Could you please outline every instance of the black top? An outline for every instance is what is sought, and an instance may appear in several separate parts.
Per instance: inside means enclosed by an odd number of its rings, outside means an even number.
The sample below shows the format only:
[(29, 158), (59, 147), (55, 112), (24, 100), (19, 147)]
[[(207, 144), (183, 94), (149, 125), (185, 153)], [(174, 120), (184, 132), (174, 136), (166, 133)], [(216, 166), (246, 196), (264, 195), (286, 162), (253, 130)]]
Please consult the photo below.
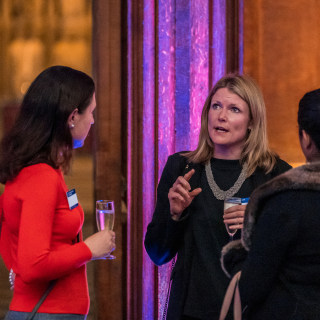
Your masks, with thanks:
[[(193, 227), (194, 252), (191, 263), (190, 279), (186, 301), (184, 309), (184, 314), (190, 316), (203, 318), (213, 316), (212, 310), (220, 311), (220, 309), (226, 288), (229, 281), (225, 276), (221, 268), (220, 261), (220, 255), (222, 247), (230, 240), (223, 220), (223, 200), (217, 200), (214, 196), (208, 184), (205, 170), (201, 172), (200, 184), (202, 191), (198, 197), (194, 199), (192, 211), (194, 212), (190, 217)], [(238, 160), (231, 160), (211, 159), (211, 167), (213, 176), (218, 186), (223, 190), (227, 190), (234, 185), (241, 172), (242, 168)], [(249, 197), (255, 187), (254, 179), (251, 175), (243, 184), (240, 189), (234, 196), (237, 197)], [(239, 229), (233, 238), (236, 239), (242, 235)]]
[[(201, 187), (202, 191), (185, 211), (179, 221), (171, 220), (168, 192), (178, 176), (185, 173), (186, 159), (178, 153), (170, 156), (164, 169), (158, 187), (157, 202), (152, 222), (149, 224), (145, 240), (145, 247), (152, 260), (157, 264), (167, 263), (178, 252), (177, 262), (172, 276), (173, 280), (170, 297), (167, 319), (180, 319), (182, 313), (183, 314), (201, 319), (218, 319), (223, 299), (229, 280), (222, 271), (220, 264), (220, 255), (222, 247), (229, 241), (229, 236), (226, 231), (223, 221), (223, 201), (215, 199), (207, 181), (204, 166), (200, 164), (191, 164), (186, 171), (193, 167), (196, 171), (190, 182), (192, 188)], [(238, 160), (231, 160), (211, 159), (211, 167), (214, 178), (220, 189), (225, 190), (229, 189), (239, 177), (242, 168)], [(279, 159), (273, 171), (267, 175), (259, 168), (245, 181), (240, 189), (234, 196), (241, 197), (249, 197), (255, 187), (290, 168), (288, 164)], [(241, 234), (239, 230), (234, 237), (239, 238)]]
[(289, 190), (282, 193), (275, 195), (268, 200), (262, 210), (261, 215), (256, 226), (252, 241), (252, 246), (249, 252), (248, 257), (243, 266), (240, 282), (241, 301), (247, 308), (246, 319), (253, 320), (257, 319), (261, 320), (278, 319), (284, 320), (295, 319), (301, 319), (320, 320), (320, 280), (319, 276), (320, 264), (320, 252), (319, 248), (320, 238), (319, 230), (320, 226), (320, 192), (309, 190)]

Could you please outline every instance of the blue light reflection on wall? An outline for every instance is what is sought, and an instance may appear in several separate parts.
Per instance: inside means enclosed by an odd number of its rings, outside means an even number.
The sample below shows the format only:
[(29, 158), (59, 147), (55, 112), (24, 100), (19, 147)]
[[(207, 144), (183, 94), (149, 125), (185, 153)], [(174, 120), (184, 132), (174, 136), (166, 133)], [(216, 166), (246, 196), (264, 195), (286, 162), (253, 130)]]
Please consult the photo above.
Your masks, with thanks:
[(176, 62), (175, 66), (176, 80), (176, 91), (175, 95), (176, 99), (175, 114), (175, 130), (176, 128), (175, 143), (176, 151), (184, 151), (189, 150), (190, 146), (189, 131), (190, 133), (190, 57), (190, 1), (182, 0), (176, 0)]

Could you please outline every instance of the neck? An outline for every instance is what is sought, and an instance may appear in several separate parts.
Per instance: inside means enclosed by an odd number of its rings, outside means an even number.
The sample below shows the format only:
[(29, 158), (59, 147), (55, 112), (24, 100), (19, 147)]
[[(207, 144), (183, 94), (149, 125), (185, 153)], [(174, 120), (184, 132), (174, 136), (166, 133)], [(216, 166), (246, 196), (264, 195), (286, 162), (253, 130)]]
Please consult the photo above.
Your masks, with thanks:
[(217, 159), (232, 160), (238, 160), (241, 158), (242, 148), (238, 148), (236, 149), (227, 147), (227, 146), (216, 145), (215, 144), (213, 157)]
[(318, 152), (316, 153), (315, 153), (311, 155), (306, 159), (308, 163), (309, 162), (319, 162), (320, 160), (320, 153)]

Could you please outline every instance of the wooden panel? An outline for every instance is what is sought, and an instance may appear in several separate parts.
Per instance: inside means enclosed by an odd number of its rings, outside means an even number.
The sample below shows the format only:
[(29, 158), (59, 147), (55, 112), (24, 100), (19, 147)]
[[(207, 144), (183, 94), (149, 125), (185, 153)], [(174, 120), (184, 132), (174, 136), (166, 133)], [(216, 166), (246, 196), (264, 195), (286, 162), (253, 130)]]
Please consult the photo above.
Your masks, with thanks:
[[(142, 180), (143, 174), (142, 162), (143, 150), (143, 136), (142, 129), (143, 107), (143, 5), (142, 1), (136, 0), (128, 1), (128, 147), (128, 248), (128, 271), (127, 302), (128, 308), (127, 319), (137, 320), (142, 318), (142, 276), (143, 224)], [(151, 296), (149, 300), (153, 300)]]
[(233, 1), (235, 0), (226, 0), (226, 37), (227, 39), (226, 44), (227, 48), (226, 53), (227, 53), (226, 58), (227, 58), (226, 63), (226, 69), (227, 73), (239, 71), (241, 62), (239, 61), (240, 45), (239, 41), (240, 37), (239, 38), (241, 28), (239, 18), (239, 10), (243, 7), (239, 6), (242, 4), (241, 0)]
[(304, 158), (299, 146), (297, 124), (297, 115), (298, 103), (303, 94), (320, 86), (320, 75), (319, 71), (320, 57), (320, 42), (319, 38), (320, 30), (319, 18), (320, 2), (316, 0), (294, 0), (289, 3), (285, 0), (268, 0), (261, 1), (253, 0), (245, 1), (244, 20), (244, 71), (256, 78), (262, 88), (265, 98), (267, 109), (269, 139), (272, 147), (285, 159), (292, 163), (303, 162)]
[(95, 128), (96, 132), (95, 151), (95, 199), (111, 199), (115, 200), (116, 214), (115, 227), (117, 248), (114, 253), (116, 260), (107, 260), (95, 261), (95, 294), (98, 319), (124, 319), (126, 310), (125, 293), (124, 295), (126, 274), (123, 262), (126, 251), (126, 245), (122, 238), (125, 219), (121, 210), (121, 183), (122, 179), (121, 172), (121, 155), (122, 151), (121, 136), (121, 13), (121, 2), (116, 0), (95, 0), (93, 4), (93, 18), (94, 22), (93, 35), (93, 67), (96, 84), (97, 104)]

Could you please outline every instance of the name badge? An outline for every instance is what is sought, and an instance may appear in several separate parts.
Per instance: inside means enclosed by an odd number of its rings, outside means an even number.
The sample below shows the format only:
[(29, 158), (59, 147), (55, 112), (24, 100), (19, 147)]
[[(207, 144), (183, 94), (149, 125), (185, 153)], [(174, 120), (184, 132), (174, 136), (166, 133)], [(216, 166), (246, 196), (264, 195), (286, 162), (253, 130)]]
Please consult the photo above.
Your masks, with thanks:
[(75, 189), (73, 189), (71, 190), (66, 193), (69, 206), (70, 210), (71, 210), (78, 206), (78, 200), (77, 195)]

